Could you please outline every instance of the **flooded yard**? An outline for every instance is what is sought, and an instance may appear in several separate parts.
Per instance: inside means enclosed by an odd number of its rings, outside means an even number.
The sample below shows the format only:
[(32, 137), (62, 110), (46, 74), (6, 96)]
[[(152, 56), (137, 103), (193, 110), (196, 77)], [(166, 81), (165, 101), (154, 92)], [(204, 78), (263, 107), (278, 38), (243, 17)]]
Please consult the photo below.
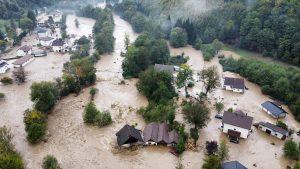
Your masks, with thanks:
[[(102, 128), (88, 126), (84, 124), (82, 116), (85, 104), (89, 102), (90, 96), (88, 87), (77, 96), (71, 95), (60, 100), (48, 118), (48, 132), (46, 141), (33, 146), (26, 141), (26, 134), (24, 130), (23, 112), (33, 104), (30, 100), (30, 87), (33, 82), (43, 81), (49, 81), (62, 75), (63, 63), (69, 60), (69, 54), (61, 54), (49, 53), (47, 57), (37, 58), (24, 68), (28, 73), (28, 82), (21, 85), (16, 84), (5, 86), (0, 86), (0, 91), (6, 94), (7, 98), (0, 105), (0, 126), (6, 125), (11, 128), (12, 132), (15, 136), (13, 142), (25, 161), (26, 169), (40, 169), (43, 157), (49, 154), (55, 155), (63, 169), (80, 169), (85, 168), (89, 169), (110, 168), (127, 169), (125, 168), (142, 169), (154, 168), (159, 169), (174, 169), (179, 159), (169, 152), (169, 148), (160, 146), (144, 147), (134, 150), (119, 150), (116, 146), (116, 138), (115, 133), (126, 124), (137, 124), (137, 128), (141, 130), (145, 123), (141, 116), (136, 113), (137, 108), (147, 105), (147, 99), (138, 92), (135, 85), (138, 79), (125, 80), (125, 84), (119, 83), (123, 80), (122, 73), (122, 58), (120, 53), (125, 51), (124, 38), (127, 33), (132, 43), (138, 35), (134, 33), (130, 25), (118, 16), (114, 15), (115, 26), (114, 35), (116, 39), (114, 53), (103, 55), (96, 65), (97, 73), (97, 82), (94, 87), (98, 89), (95, 99), (95, 104), (100, 111), (109, 110), (114, 121), (112, 125)], [(198, 142), (199, 148), (198, 152), (188, 151), (184, 152), (182, 159), (183, 165), (189, 169), (201, 168), (205, 151), (205, 141), (227, 139), (226, 135), (220, 132), (221, 121), (213, 117), (216, 113), (212, 106), (217, 99), (222, 99), (226, 110), (236, 103), (237, 108), (254, 117), (254, 123), (261, 121), (277, 122), (261, 110), (258, 106), (269, 98), (261, 93), (260, 87), (246, 80), (246, 85), (249, 89), (243, 94), (236, 94), (219, 88), (209, 95), (212, 110), (211, 119), (205, 128), (200, 131), (200, 137)], [(253, 127), (254, 131), (247, 140), (243, 140), (238, 144), (228, 143), (230, 152), (230, 160), (238, 160), (248, 168), (269, 169), (281, 169), (292, 163), (282, 156), (282, 147), (284, 142), (257, 130)], [(171, 48), (171, 55), (177, 55), (183, 52), (190, 57), (188, 63), (195, 72), (199, 72), (205, 67), (216, 65), (222, 76), (238, 77), (238, 75), (227, 72), (222, 73), (222, 68), (216, 57), (210, 62), (204, 62), (201, 52), (189, 46), (176, 49)], [(68, 34), (75, 34), (79, 36), (91, 34), (94, 20), (73, 15), (67, 15)], [(284, 120), (291, 128), (300, 129), (300, 124), (295, 121), (290, 112)], [(192, 92), (201, 92), (202, 84), (198, 81)], [(76, 29), (75, 22), (76, 17), (80, 24)], [(11, 71), (1, 77), (10, 75)], [(300, 137), (294, 136), (298, 141)]]

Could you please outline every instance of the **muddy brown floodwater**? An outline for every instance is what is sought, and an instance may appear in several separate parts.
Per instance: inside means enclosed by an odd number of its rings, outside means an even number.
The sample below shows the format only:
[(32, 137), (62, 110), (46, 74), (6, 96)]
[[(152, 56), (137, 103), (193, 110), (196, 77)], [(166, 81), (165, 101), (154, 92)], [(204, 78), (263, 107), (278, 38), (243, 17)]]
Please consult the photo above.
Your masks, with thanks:
[[(139, 148), (138, 150), (116, 150), (116, 138), (115, 133), (125, 124), (137, 124), (137, 128), (141, 129), (145, 124), (142, 118), (135, 112), (139, 107), (147, 105), (147, 99), (138, 92), (135, 86), (137, 79), (125, 80), (125, 84), (119, 84), (123, 80), (121, 64), (123, 59), (119, 54), (125, 50), (124, 43), (124, 34), (128, 34), (132, 43), (137, 37), (130, 25), (118, 16), (114, 15), (115, 26), (114, 35), (116, 39), (115, 50), (112, 54), (102, 56), (101, 60), (96, 65), (97, 73), (97, 82), (95, 86), (98, 90), (95, 99), (96, 106), (101, 110), (110, 110), (114, 123), (107, 127), (101, 128), (84, 125), (82, 117), (84, 106), (89, 100), (89, 89), (84, 89), (79, 96), (71, 95), (60, 100), (48, 118), (48, 129), (47, 142), (42, 142), (34, 146), (27, 143), (23, 122), (23, 111), (32, 106), (29, 96), (30, 86), (33, 82), (52, 79), (61, 76), (63, 65), (69, 58), (68, 54), (62, 55), (51, 53), (46, 57), (36, 59), (24, 68), (29, 72), (28, 82), (21, 85), (0, 86), (0, 92), (6, 93), (7, 99), (0, 103), (0, 126), (6, 125), (10, 128), (15, 136), (13, 142), (25, 161), (26, 169), (40, 169), (43, 157), (49, 154), (55, 155), (63, 169), (87, 169), (112, 168), (125, 169), (129, 168), (138, 169), (144, 168), (167, 169), (174, 169), (178, 159), (169, 153), (169, 148), (159, 146)], [(282, 157), (282, 148), (283, 142), (254, 129), (254, 133), (246, 140), (242, 140), (239, 145), (228, 143), (230, 150), (230, 160), (239, 160), (247, 167), (252, 169), (255, 163), (259, 169), (281, 169), (292, 163)], [(238, 109), (242, 110), (254, 117), (254, 122), (265, 121), (276, 122), (259, 109), (258, 105), (269, 98), (262, 94), (258, 85), (245, 81), (249, 89), (243, 94), (235, 94), (219, 88), (210, 95), (212, 106), (216, 99), (223, 99), (226, 109), (236, 104)], [(221, 121), (213, 118), (216, 112), (212, 108), (211, 119), (205, 128), (200, 131), (199, 148), (198, 152), (188, 151), (184, 152), (182, 159), (183, 165), (189, 169), (201, 168), (203, 161), (205, 140), (220, 140), (227, 137), (220, 132)], [(216, 65), (221, 74), (222, 68), (215, 57), (211, 62), (204, 62), (201, 52), (194, 50), (190, 45), (184, 48), (171, 49), (171, 55), (184, 53), (190, 57), (189, 64), (195, 72), (201, 71), (204, 67)], [(85, 32), (82, 35), (90, 34), (95, 21), (85, 18), (79, 18), (79, 23), (87, 23), (78, 28)], [(78, 31), (74, 24), (75, 16), (69, 15), (67, 21), (69, 34)], [(299, 125), (289, 113), (285, 120), (291, 127), (300, 129)], [(198, 93), (202, 90), (202, 84), (198, 81), (195, 87), (191, 92)], [(222, 74), (237, 77), (236, 74), (226, 72)], [(1, 77), (11, 74), (7, 73)]]

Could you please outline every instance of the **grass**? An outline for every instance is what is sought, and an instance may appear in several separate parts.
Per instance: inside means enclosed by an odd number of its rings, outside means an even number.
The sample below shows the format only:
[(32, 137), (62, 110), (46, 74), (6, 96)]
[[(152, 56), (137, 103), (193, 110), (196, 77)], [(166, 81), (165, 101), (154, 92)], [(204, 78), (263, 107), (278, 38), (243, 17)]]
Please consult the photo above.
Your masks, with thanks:
[(234, 47), (230, 45), (226, 45), (228, 44), (224, 45), (223, 50), (234, 52), (242, 57), (264, 57), (261, 54), (254, 52), (249, 51), (242, 49)]

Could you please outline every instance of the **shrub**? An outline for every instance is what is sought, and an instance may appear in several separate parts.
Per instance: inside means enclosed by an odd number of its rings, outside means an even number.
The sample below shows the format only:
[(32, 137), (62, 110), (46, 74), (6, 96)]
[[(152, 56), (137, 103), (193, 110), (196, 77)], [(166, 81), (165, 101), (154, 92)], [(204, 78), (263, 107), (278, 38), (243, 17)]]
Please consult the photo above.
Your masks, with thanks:
[(103, 127), (108, 125), (112, 123), (112, 119), (110, 113), (111, 112), (106, 111), (105, 112), (99, 113), (96, 118), (96, 122), (98, 127)]
[(293, 168), (294, 169), (300, 169), (300, 163), (298, 162), (297, 161)]
[(9, 77), (3, 77), (0, 81), (0, 82), (4, 84), (4, 85), (11, 84), (13, 83), (13, 79)]
[(43, 166), (42, 164), (43, 169), (59, 169), (58, 161), (57, 160), (54, 156), (50, 155), (47, 155), (47, 156), (43, 158)]
[(4, 93), (0, 93), (0, 99), (2, 99), (6, 96), (5, 95)]
[(283, 148), (284, 154), (287, 158), (295, 160), (299, 160), (300, 156), (300, 147), (296, 142), (292, 140), (287, 140), (289, 141), (286, 141)]
[(24, 83), (26, 81), (27, 73), (24, 69), (25, 68), (21, 67), (16, 69), (13, 71), (13, 76), (16, 82), (19, 83)]
[(85, 108), (84, 113), (84, 118), (83, 118), (85, 123), (88, 124), (94, 124), (96, 122), (96, 118), (99, 113), (100, 115), (100, 111), (98, 110), (97, 109), (94, 103), (92, 102), (90, 102), (90, 104), (89, 102)]
[(179, 138), (178, 144), (177, 142), (176, 149), (178, 154), (182, 154), (185, 150), (185, 142), (183, 137), (181, 135)]
[(190, 83), (189, 81), (187, 87), (191, 88), (194, 87), (195, 83), (194, 85), (194, 82), (190, 81)]
[(218, 111), (216, 112), (221, 112), (224, 108), (224, 104), (221, 102), (216, 102), (215, 107), (215, 109)]
[(208, 155), (212, 155), (216, 153), (218, 150), (218, 145), (217, 141), (206, 141), (206, 150)]
[(282, 121), (279, 120), (279, 122), (278, 120), (276, 125), (281, 128), (287, 130), (288, 130), (288, 128), (287, 124), (286, 124)]
[[(165, 104), (161, 104), (149, 103), (149, 104), (146, 108), (142, 108), (138, 110), (138, 113), (141, 114), (146, 122), (160, 122), (166, 120), (168, 115), (176, 113), (175, 112), (175, 108), (172, 102), (170, 102)], [(171, 118), (173, 117), (168, 117)]]
[(25, 131), (27, 132), (27, 139), (30, 143), (34, 144), (38, 142), (43, 138), (46, 133), (46, 116), (42, 113), (36, 110), (26, 110), (24, 114)]
[(94, 100), (94, 97), (97, 91), (97, 89), (95, 88), (91, 88), (89, 94), (90, 92), (91, 98), (91, 100)]
[(202, 167), (202, 169), (221, 169), (221, 162), (219, 158), (217, 157), (219, 156), (214, 155), (210, 155), (208, 156), (204, 159), (204, 163)]

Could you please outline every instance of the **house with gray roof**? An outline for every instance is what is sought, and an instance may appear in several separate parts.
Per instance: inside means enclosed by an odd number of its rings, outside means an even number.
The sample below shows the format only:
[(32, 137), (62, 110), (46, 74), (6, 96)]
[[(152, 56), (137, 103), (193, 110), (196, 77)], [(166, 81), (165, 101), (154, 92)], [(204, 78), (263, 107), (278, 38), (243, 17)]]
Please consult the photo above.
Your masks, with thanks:
[(9, 68), (9, 64), (5, 61), (4, 60), (0, 60), (0, 74), (6, 73), (6, 72)]
[(245, 84), (244, 79), (239, 78), (225, 77), (223, 83), (223, 88), (226, 90), (228, 90), (239, 93), (244, 93), (245, 88)]
[(169, 132), (169, 128), (167, 123), (159, 123), (161, 124), (153, 123), (149, 123), (145, 128), (143, 132), (143, 138), (146, 145), (151, 144), (155, 144), (155, 145), (159, 144), (157, 143), (170, 145), (177, 144), (179, 139), (179, 135), (178, 135), (177, 131), (173, 130)]
[(159, 64), (155, 64), (154, 67), (155, 70), (160, 72), (163, 71), (173, 74), (175, 73), (175, 69), (173, 65), (167, 65)]
[(254, 118), (245, 114), (241, 111), (233, 112), (225, 111), (223, 115), (222, 122), (222, 131), (225, 133), (227, 133), (231, 141), (232, 140), (238, 142), (239, 138), (243, 138), (246, 139), (250, 135), (252, 123)]
[(116, 133), (117, 138), (117, 142), (119, 146), (126, 145), (131, 145), (137, 143), (143, 142), (142, 135), (141, 137), (141, 132), (133, 127), (127, 124), (125, 126)]
[(286, 130), (280, 127), (275, 125), (268, 122), (259, 122), (258, 125), (258, 129), (259, 129), (265, 132), (270, 135), (274, 136), (280, 139), (284, 140), (289, 136), (289, 132)]
[(224, 162), (221, 167), (223, 168), (221, 169), (248, 169), (246, 167), (239, 162), (237, 161), (230, 161), (228, 162)]
[(15, 67), (23, 67), (35, 59), (34, 58), (32, 55), (26, 55), (18, 59), (12, 63), (14, 66)]
[(279, 105), (274, 102), (268, 101), (267, 101), (261, 104), (261, 106), (262, 110), (266, 112), (273, 117), (277, 119), (280, 118), (284, 118), (286, 116), (287, 112)]

